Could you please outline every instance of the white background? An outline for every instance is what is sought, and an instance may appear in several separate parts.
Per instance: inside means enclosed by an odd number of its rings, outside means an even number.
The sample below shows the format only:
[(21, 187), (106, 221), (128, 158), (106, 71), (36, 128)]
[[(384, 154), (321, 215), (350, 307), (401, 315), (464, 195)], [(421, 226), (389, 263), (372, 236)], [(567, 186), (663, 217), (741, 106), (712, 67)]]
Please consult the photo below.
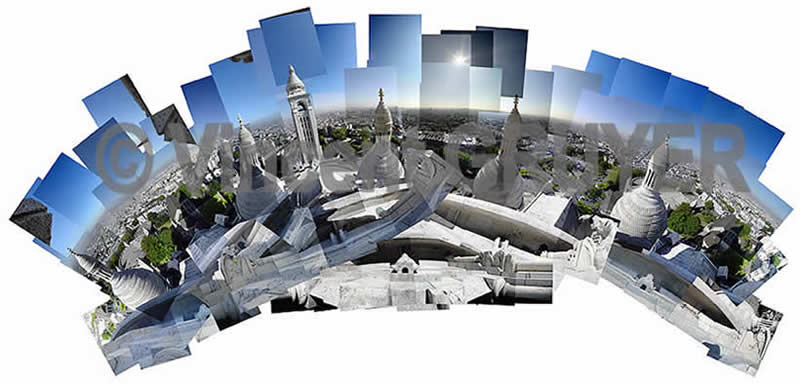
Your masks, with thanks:
[[(135, 367), (115, 379), (80, 316), (104, 300), (97, 287), (67, 269), (32, 243), (30, 236), (7, 221), (1, 224), (4, 254), (0, 284), (0, 352), (0, 381), (170, 382), (255, 380), (261, 382), (406, 382), (419, 381), (514, 382), (596, 380), (602, 382), (753, 382), (749, 376), (705, 357), (704, 347), (603, 280), (597, 287), (570, 279), (560, 288), (552, 306), (481, 307), (463, 306), (442, 312), (397, 313), (393, 310), (262, 315), (192, 346), (193, 356), (143, 371)], [(249, 48), (244, 30), (258, 26), (258, 19), (310, 5), (304, 2), (236, 1), (188, 2), (140, 1), (123, 2), (5, 2), (1, 12), (0, 91), (4, 125), (2, 212), (9, 216), (37, 176), (43, 176), (60, 152), (71, 154), (71, 148), (96, 128), (80, 99), (128, 72), (153, 112), (174, 102), (187, 122), (191, 122), (179, 85), (208, 75), (208, 64)], [(797, 168), (800, 161), (798, 141), (798, 11), (788, 2), (659, 2), (482, 1), (477, 3), (403, 0), (388, 2), (311, 2), (315, 23), (357, 22), (359, 65), (367, 63), (368, 13), (422, 13), (423, 33), (438, 33), (439, 29), (472, 29), (476, 24), (530, 29), (527, 68), (549, 70), (553, 64), (583, 69), (592, 49), (630, 58), (706, 85), (786, 132), (761, 180), (793, 206), (800, 206)], [(790, 260), (790, 265), (757, 293), (766, 304), (786, 313), (756, 380), (782, 383), (797, 375), (797, 341), (800, 312), (795, 284), (800, 273), (798, 234), (798, 218), (792, 214), (774, 236)]]

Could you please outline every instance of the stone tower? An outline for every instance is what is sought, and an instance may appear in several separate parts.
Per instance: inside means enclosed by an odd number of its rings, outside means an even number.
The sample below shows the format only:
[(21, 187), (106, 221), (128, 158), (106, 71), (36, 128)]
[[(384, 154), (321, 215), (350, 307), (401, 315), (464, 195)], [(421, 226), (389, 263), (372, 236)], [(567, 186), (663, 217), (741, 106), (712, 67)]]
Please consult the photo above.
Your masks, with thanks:
[(293, 121), (301, 149), (302, 160), (305, 165), (311, 165), (318, 164), (322, 159), (322, 150), (319, 141), (316, 118), (313, 109), (310, 96), (306, 91), (304, 85), (295, 72), (293, 66), (289, 66), (289, 76), (286, 87), (287, 97)]

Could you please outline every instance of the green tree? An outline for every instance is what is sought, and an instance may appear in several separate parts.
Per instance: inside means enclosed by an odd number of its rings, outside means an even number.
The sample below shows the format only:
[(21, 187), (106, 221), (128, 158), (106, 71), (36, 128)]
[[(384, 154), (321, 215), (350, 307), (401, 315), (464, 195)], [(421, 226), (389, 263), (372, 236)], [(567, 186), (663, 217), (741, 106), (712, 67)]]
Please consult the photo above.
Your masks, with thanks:
[(210, 198), (205, 202), (198, 208), (202, 217), (206, 222), (210, 223), (214, 223), (214, 219), (216, 214), (224, 214), (227, 210), (228, 205), (228, 201), (219, 192)]
[(459, 165), (463, 170), (470, 169), (472, 166), (472, 157), (469, 153), (461, 151), (458, 152), (458, 157)]
[(129, 229), (123, 234), (122, 238), (122, 242), (126, 243), (130, 243), (134, 238), (134, 231)]
[(112, 254), (110, 258), (107, 266), (110, 268), (115, 269), (117, 266), (122, 253), (125, 249), (125, 244), (122, 242), (120, 242), (117, 247), (113, 254)]
[(724, 204), (726, 209), (731, 213), (734, 213), (735, 211), (733, 207), (729, 204), (728, 203), (723, 201), (723, 205)]
[(614, 165), (608, 172), (603, 182), (601, 183), (602, 185), (601, 189), (606, 190), (611, 190), (615, 191), (619, 189), (619, 167)]
[(613, 164), (609, 163), (607, 160), (605, 156), (599, 156), (598, 162), (599, 166), (599, 174), (602, 175), (606, 174), (607, 171), (613, 167)]
[(601, 189), (596, 186), (593, 186), (586, 192), (585, 196), (589, 199), (593, 201), (601, 200), (605, 198), (605, 194), (602, 189)]
[(344, 141), (346, 139), (347, 135), (347, 131), (345, 127), (341, 127), (333, 129), (332, 134), (333, 138), (340, 141)]
[(672, 211), (668, 218), (668, 228), (684, 237), (689, 237), (698, 233), (701, 227), (701, 221), (699, 217), (692, 214), (691, 208), (688, 203), (682, 203)]
[(181, 194), (185, 196), (187, 198), (192, 198), (192, 195), (185, 184), (182, 184), (178, 187), (177, 192), (177, 196), (181, 195)]
[(550, 157), (549, 158), (541, 159), (539, 161), (539, 166), (545, 171), (549, 173), (552, 173), (553, 167), (553, 159), (554, 158)]
[(739, 238), (743, 239), (744, 240), (749, 240), (751, 236), (751, 226), (748, 224), (743, 224), (741, 231), (739, 233)]
[(171, 259), (172, 255), (175, 250), (175, 246), (172, 241), (172, 231), (169, 229), (165, 229), (158, 233), (151, 234), (143, 238), (141, 242), (141, 247), (144, 252), (147, 259), (153, 264), (159, 266), (167, 263)]
[(569, 144), (566, 148), (565, 153), (567, 156), (572, 157), (582, 157), (584, 153), (583, 149), (576, 146), (577, 145)]
[(367, 142), (371, 140), (371, 134), (370, 130), (366, 129), (361, 129), (359, 132), (359, 136), (362, 142)]
[(151, 222), (154, 228), (159, 229), (165, 228), (170, 226), (171, 224), (169, 216), (165, 213), (160, 214), (156, 214), (153, 212), (149, 212), (147, 215), (147, 219)]
[(217, 193), (221, 191), (221, 183), (218, 179), (214, 179), (209, 185), (207, 189), (207, 195), (209, 196), (213, 196), (217, 194)]
[(598, 209), (598, 208), (597, 204), (589, 205), (580, 200), (576, 200), (577, 205), (577, 209), (581, 215), (595, 214)]

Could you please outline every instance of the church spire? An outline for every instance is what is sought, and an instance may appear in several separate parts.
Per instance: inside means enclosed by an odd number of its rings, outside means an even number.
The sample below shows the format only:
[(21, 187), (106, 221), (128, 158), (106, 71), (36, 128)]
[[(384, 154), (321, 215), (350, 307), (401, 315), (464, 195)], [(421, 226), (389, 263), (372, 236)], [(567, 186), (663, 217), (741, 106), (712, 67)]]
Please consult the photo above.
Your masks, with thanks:
[(79, 266), (95, 279), (109, 281), (113, 275), (113, 271), (100, 263), (97, 259), (91, 256), (76, 252), (70, 248), (68, 248), (68, 252), (77, 260)]
[(298, 76), (293, 66), (289, 64), (289, 73), (286, 86), (286, 91), (288, 96), (296, 95), (300, 94), (305, 93), (305, 86)]
[(667, 135), (664, 143), (657, 148), (653, 153), (648, 163), (648, 166), (644, 181), (642, 184), (643, 187), (648, 189), (655, 190), (661, 178), (669, 166), (669, 145), (670, 137)]

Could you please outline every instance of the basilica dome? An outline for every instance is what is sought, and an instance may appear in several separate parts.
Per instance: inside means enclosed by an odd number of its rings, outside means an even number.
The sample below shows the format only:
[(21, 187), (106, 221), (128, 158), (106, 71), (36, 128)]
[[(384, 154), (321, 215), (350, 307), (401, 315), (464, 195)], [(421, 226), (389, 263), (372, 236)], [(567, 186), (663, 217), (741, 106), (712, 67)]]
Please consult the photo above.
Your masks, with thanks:
[(133, 268), (114, 273), (110, 281), (113, 293), (125, 304), (130, 307), (136, 308), (158, 296), (165, 292), (167, 288), (163, 280), (153, 272), (139, 268)]
[(518, 98), (515, 98), (514, 107), (505, 121), (503, 132), (503, 140), (498, 156), (484, 164), (477, 174), (473, 183), (473, 193), (477, 198), (513, 208), (518, 208), (522, 205), (523, 187), (523, 181), (516, 164), (515, 156), (520, 135), (522, 121), (518, 108)]
[(651, 241), (656, 239), (661, 236), (667, 227), (667, 211), (664, 203), (659, 194), (655, 191), (648, 188), (639, 187), (634, 190), (623, 195), (617, 202), (612, 211), (612, 216), (620, 220), (619, 231), (636, 238), (646, 239)]
[(365, 188), (382, 187), (389, 185), (399, 183), (405, 175), (405, 171), (402, 163), (392, 149), (391, 140), (391, 136), (393, 129), (393, 123), (391, 113), (389, 109), (384, 102), (384, 94), (382, 88), (379, 91), (379, 102), (375, 112), (375, 134), (376, 138), (375, 143), (363, 158), (359, 167), (357, 174), (357, 179), (362, 181)]
[(523, 189), (523, 182), (515, 163), (503, 163), (500, 156), (487, 162), (479, 171), (475, 178), (473, 185), (473, 193), (477, 198), (497, 204), (517, 209), (522, 205)]
[(256, 148), (255, 139), (239, 117), (240, 128), (239, 135), (240, 157), (240, 181), (236, 193), (236, 204), (239, 215), (246, 220), (254, 218), (276, 201), (283, 190), (281, 182), (277, 177), (262, 169)]
[(654, 151), (648, 163), (648, 168), (643, 181), (641, 185), (635, 189), (624, 194), (617, 202), (612, 210), (612, 216), (620, 220), (619, 231), (632, 237), (646, 240), (651, 243), (663, 234), (667, 227), (667, 210), (658, 190), (658, 186), (662, 177), (669, 165), (669, 138)]
[[(362, 180), (367, 188), (372, 186), (377, 187), (381, 187), (398, 183), (404, 178), (405, 172), (402, 163), (392, 150), (388, 142), (376, 142), (363, 158), (357, 174), (357, 179)], [(373, 185), (369, 182), (375, 180)]]

